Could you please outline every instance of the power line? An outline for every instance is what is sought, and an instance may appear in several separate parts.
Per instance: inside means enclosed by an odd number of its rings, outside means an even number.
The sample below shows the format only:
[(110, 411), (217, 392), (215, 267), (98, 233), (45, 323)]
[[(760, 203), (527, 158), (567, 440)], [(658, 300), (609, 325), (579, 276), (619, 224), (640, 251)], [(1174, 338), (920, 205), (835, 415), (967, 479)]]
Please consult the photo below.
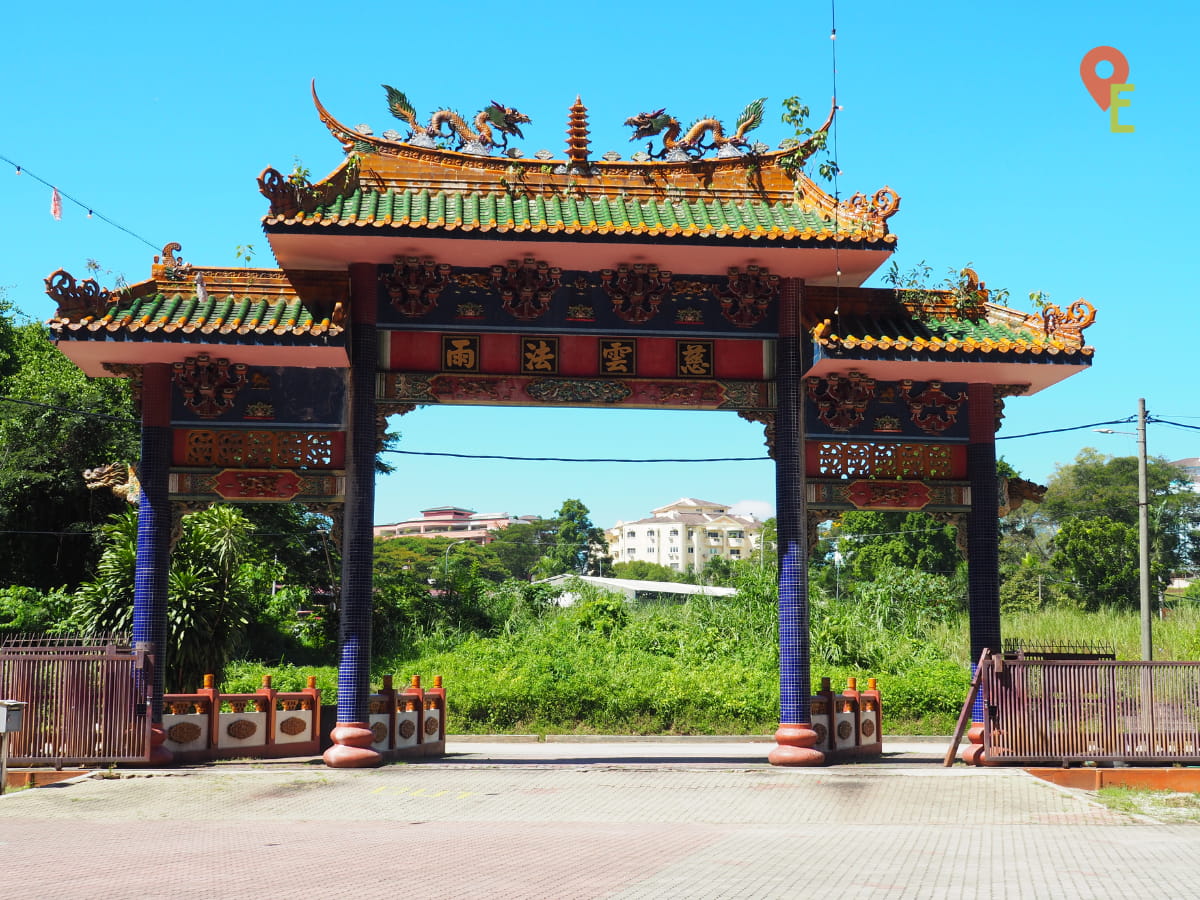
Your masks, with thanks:
[(1122, 419), (1092, 423), (1083, 425), (1051, 429), (1014, 435), (997, 435), (995, 440), (1015, 439), (1084, 430), (1106, 425), (1120, 425), (1131, 424), (1135, 421), (1134, 417), (1127, 417)]
[(468, 459), (539, 462), (589, 463), (710, 463), (767, 461), (771, 457), (701, 458), (690, 459), (678, 458), (575, 458), (553, 457), (536, 457), (421, 451), (414, 451), (387, 449), (382, 452), (406, 455), (444, 457)]
[(9, 397), (0, 396), (0, 401), (55, 411), (70, 414), (102, 419), (121, 423), (137, 425), (139, 420), (127, 417), (120, 417), (76, 408), (72, 408)]
[(99, 219), (147, 245), (157, 252), (165, 245), (163, 243), (155, 244), (128, 228), (100, 213), (95, 211), (95, 208), (79, 200), (5, 156), (0, 155), (0, 160), (13, 166), (17, 175), (26, 175), (54, 191), (58, 192), (59, 196), (67, 200), (86, 211), (88, 218), (94, 217)]
[[(404, 455), (504, 461), (625, 464), (640, 463), (717, 463), (770, 461), (770, 456), (707, 458), (596, 458), (532, 457), (496, 454), (483, 454), (387, 449), (381, 452)], [(132, 418), (113, 416), (81, 409), (0, 396), (0, 401), (47, 409), (64, 413), (86, 416), (121, 423), (137, 425), (138, 421)], [(1125, 418), (1013, 435), (997, 435), (996, 440), (1016, 439), (1091, 429), (1101, 426), (1133, 424), (1134, 416)], [(1150, 417), (1146, 420), (1151, 424), (1162, 424), (1185, 429), (1200, 431), (1200, 426), (1191, 425)]]

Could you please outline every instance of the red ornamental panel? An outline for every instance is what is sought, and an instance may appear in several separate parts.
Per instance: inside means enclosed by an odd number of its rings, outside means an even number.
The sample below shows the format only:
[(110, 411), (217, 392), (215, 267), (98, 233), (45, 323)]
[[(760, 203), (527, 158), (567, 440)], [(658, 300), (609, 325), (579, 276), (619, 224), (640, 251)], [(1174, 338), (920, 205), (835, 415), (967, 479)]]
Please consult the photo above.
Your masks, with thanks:
[(906, 481), (856, 481), (851, 484), (846, 496), (856, 508), (878, 510), (920, 510), (930, 503), (931, 497), (928, 486), (920, 482)]
[(214, 480), (215, 491), (224, 499), (229, 500), (290, 501), (301, 491), (301, 478), (295, 472), (271, 470), (240, 470), (226, 469), (219, 473)]
[[(710, 377), (741, 380), (768, 380), (774, 373), (768, 345), (758, 339), (722, 339), (680, 340), (662, 337), (621, 337), (574, 334), (521, 335), (505, 333), (437, 332), (392, 331), (381, 336), (383, 351), (382, 367), (385, 371), (416, 373), (458, 373), (475, 372), (488, 375), (521, 375), (547, 371), (531, 368), (544, 362), (547, 350), (553, 350), (557, 375), (570, 377), (621, 376), (647, 378)], [(681, 365), (690, 368), (701, 365), (703, 372), (680, 372)], [(552, 335), (558, 346), (548, 345)]]
[(857, 440), (810, 440), (805, 443), (806, 473), (810, 478), (849, 478), (945, 480), (965, 479), (967, 475), (966, 447), (960, 444)]

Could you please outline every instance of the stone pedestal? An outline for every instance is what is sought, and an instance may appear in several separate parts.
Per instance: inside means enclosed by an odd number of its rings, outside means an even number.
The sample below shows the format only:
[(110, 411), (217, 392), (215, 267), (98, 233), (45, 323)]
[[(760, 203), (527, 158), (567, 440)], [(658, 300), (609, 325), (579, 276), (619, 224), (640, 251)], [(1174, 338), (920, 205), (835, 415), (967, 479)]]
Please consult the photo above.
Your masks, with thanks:
[(774, 736), (778, 745), (768, 754), (769, 763), (778, 766), (820, 766), (826, 762), (825, 754), (813, 748), (818, 736), (807, 723), (799, 724), (785, 724), (780, 725)]
[(383, 764), (383, 756), (372, 748), (373, 735), (366, 722), (338, 722), (331, 734), (333, 745), (322, 755), (326, 765), (333, 768), (353, 768), (376, 767)]

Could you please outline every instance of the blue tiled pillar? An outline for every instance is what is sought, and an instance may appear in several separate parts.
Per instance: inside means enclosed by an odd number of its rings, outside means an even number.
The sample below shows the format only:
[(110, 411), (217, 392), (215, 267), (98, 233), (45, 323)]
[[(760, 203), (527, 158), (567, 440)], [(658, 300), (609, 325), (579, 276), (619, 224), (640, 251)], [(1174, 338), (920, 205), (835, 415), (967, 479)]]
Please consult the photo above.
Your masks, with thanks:
[(152, 671), (151, 698), (152, 722), (162, 722), (167, 626), (167, 605), (171, 520), (168, 483), (171, 445), (170, 416), (170, 368), (165, 363), (144, 366), (142, 378), (142, 414), (139, 471), (141, 495), (139, 504), (134, 589), (133, 642), (152, 645), (155, 661)]
[[(968, 601), (970, 625), (970, 657), (974, 667), (985, 648), (997, 652), (1001, 650), (1001, 633), (999, 591), (999, 566), (998, 497), (995, 444), (995, 404), (992, 384), (969, 384), (968, 390), (969, 441), (967, 451), (968, 478), (971, 490), (971, 507), (968, 517)], [(980, 691), (972, 713), (973, 726), (969, 735), (971, 742), (963, 756), (971, 762), (977, 762), (978, 754), (970, 748), (980, 746), (984, 716), (984, 699)]]
[(780, 661), (780, 727), (776, 734), (777, 746), (768, 757), (775, 765), (817, 765), (824, 761), (824, 755), (811, 747), (817, 738), (811, 727), (810, 697), (811, 693), (807, 557), (802, 400), (801, 285), (799, 279), (784, 279), (780, 299), (776, 381), (777, 399), (775, 444), (779, 572), (778, 587)]
[(337, 725), (332, 734), (334, 744), (324, 755), (325, 762), (332, 767), (358, 767), (380, 765), (383, 757), (371, 748), (372, 736), (367, 726), (370, 689), (373, 541), (373, 523), (376, 441), (376, 376), (378, 361), (377, 312), (377, 272), (375, 264), (357, 263), (350, 266), (350, 311), (351, 315), (349, 391), (350, 398), (346, 466), (347, 477), (342, 552), (340, 648)]
[(160, 765), (170, 762), (173, 756), (163, 745), (165, 734), (162, 728), (165, 662), (167, 645), (167, 605), (169, 576), (171, 517), (169, 495), (169, 474), (171, 447), (170, 409), (171, 385), (170, 370), (167, 364), (153, 364), (142, 367), (142, 415), (139, 475), (141, 495), (139, 504), (134, 586), (133, 640), (135, 644), (149, 645), (153, 653), (150, 689), (150, 762)]

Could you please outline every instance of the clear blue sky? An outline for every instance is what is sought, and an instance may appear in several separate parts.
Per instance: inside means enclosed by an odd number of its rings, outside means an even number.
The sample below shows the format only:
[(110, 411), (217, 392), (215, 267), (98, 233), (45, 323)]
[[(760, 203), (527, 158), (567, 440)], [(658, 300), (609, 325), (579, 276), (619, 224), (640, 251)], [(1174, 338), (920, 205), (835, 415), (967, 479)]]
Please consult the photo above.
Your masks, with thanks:
[[(590, 110), (594, 152), (631, 152), (625, 117), (664, 105), (683, 121), (711, 113), (730, 121), (750, 99), (766, 95), (769, 111), (795, 93), (823, 113), (833, 90), (829, 4), (626, 3), (406, 4), (364, 2), (342, 7), (300, 1), (268, 8), (223, 2), (175, 9), (156, 4), (20, 4), (6, 12), (0, 153), (150, 241), (153, 248), (66, 203), (61, 223), (49, 217), (49, 189), (0, 166), (0, 285), (31, 318), (51, 315), (41, 279), (60, 266), (82, 277), (88, 257), (132, 282), (147, 277), (154, 248), (179, 240), (190, 262), (233, 265), (238, 245), (254, 244), (256, 265), (273, 264), (258, 222), (267, 207), (253, 179), (268, 164), (287, 172), (297, 157), (318, 176), (336, 167), (341, 150), (316, 119), (307, 91), (314, 76), (325, 104), (344, 122), (390, 128), (381, 82), (401, 87), (423, 112), (445, 104), (470, 113), (494, 98), (532, 116), (522, 149), (562, 151), (568, 106), (579, 93)], [(989, 286), (1007, 288), (1020, 308), (1034, 289), (1063, 304), (1085, 296), (1099, 312), (1086, 337), (1097, 349), (1094, 368), (1034, 397), (1010, 401), (1001, 437), (1130, 416), (1143, 395), (1152, 415), (1200, 426), (1194, 386), (1200, 265), (1192, 237), (1200, 188), (1196, 38), (1200, 17), (1193, 3), (881, 3), (843, 0), (837, 4), (839, 117), (835, 145), (842, 196), (890, 185), (904, 198), (892, 224), (902, 269), (926, 259), (939, 274), (971, 261)], [(398, 473), (378, 482), (377, 522), (407, 518), (423, 507), (456, 503), (483, 511), (550, 514), (565, 497), (580, 497), (603, 527), (684, 496), (774, 504), (773, 466), (767, 462), (638, 466), (476, 462), (400, 456)], [(729, 414), (426, 408), (394, 421), (408, 450), (574, 457), (749, 457), (763, 455), (761, 429)], [(1117, 455), (1134, 453), (1133, 438), (1084, 432), (1000, 441), (1000, 452), (1028, 477), (1043, 480), (1086, 445)], [(1130, 63), (1131, 103), (1120, 115), (1136, 132), (1115, 134), (1079, 79), (1080, 60), (1102, 43), (1120, 48)], [(1149, 451), (1172, 458), (1200, 455), (1200, 433), (1153, 424)], [(787, 133), (772, 113), (756, 135), (774, 145)]]

